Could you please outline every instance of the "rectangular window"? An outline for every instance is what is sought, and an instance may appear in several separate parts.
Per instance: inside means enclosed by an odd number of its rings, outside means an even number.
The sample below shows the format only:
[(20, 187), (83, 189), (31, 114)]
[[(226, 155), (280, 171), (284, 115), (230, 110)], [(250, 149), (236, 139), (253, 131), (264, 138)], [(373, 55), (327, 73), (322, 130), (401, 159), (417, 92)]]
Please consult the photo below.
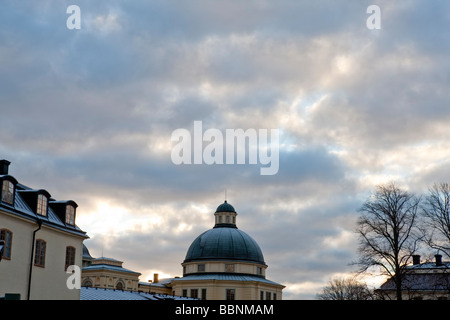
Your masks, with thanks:
[(270, 292), (266, 292), (266, 300), (271, 300), (271, 293)]
[(235, 271), (234, 266), (234, 264), (225, 264), (225, 272), (233, 272)]
[(235, 289), (226, 289), (226, 300), (235, 300)]
[(277, 300), (277, 293), (273, 293), (273, 300)]
[(187, 297), (187, 289), (183, 289), (182, 292), (182, 297)]
[(262, 267), (257, 267), (257, 274), (259, 275), (263, 275)]
[(4, 202), (12, 205), (13, 204), (14, 196), (14, 185), (12, 182), (5, 180), (4, 180), (2, 184), (2, 201)]
[(206, 300), (207, 289), (205, 288), (203, 289), (202, 289), (201, 293), (202, 291), (202, 294), (201, 299), (204, 300)]
[(72, 206), (71, 205), (67, 205), (66, 210), (66, 224), (72, 225), (76, 224), (74, 223), (75, 217), (75, 208)]
[(37, 266), (41, 267), (45, 267), (45, 261), (46, 247), (46, 243), (44, 240), (38, 239), (35, 244), (35, 251), (34, 264)]
[(264, 300), (264, 291), (260, 291), (260, 300)]
[(205, 264), (198, 264), (198, 272), (205, 272), (206, 268), (205, 270)]
[(12, 232), (6, 229), (1, 229), (0, 232), (0, 240), (3, 240), (5, 244), (4, 245), (3, 258), (7, 259), (11, 259), (12, 238)]
[(69, 247), (66, 247), (66, 251), (65, 266), (65, 271), (71, 265), (75, 265), (75, 248), (71, 246), (67, 246)]
[(45, 216), (47, 216), (47, 197), (41, 194), (39, 194), (38, 197), (37, 210), (37, 214)]
[(193, 298), (198, 298), (198, 289), (191, 289), (191, 292), (190, 297)]

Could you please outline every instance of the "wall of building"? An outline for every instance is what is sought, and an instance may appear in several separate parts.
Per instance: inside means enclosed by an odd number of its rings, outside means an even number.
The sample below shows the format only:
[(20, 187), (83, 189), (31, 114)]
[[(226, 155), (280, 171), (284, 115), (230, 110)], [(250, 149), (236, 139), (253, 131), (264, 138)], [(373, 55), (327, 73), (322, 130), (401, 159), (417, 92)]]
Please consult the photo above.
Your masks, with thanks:
[[(225, 264), (234, 264), (234, 273), (248, 274), (259, 275), (265, 276), (265, 271), (267, 267), (266, 265), (250, 263), (229, 260), (227, 261), (213, 261), (191, 262), (182, 264), (185, 274), (197, 273), (201, 273), (198, 270), (198, 264), (205, 264), (205, 272), (216, 273), (221, 273), (225, 272)], [(261, 274), (258, 273), (258, 268), (261, 268)]]
[[(46, 241), (45, 267), (34, 266), (33, 260), (30, 299), (74, 299), (78, 300), (80, 297), (80, 289), (75, 289), (71, 290), (67, 288), (66, 282), (70, 275), (65, 272), (65, 265), (66, 247), (71, 246), (75, 248), (75, 264), (81, 268), (82, 260), (82, 244), (84, 237), (78, 236), (43, 225), (36, 235), (36, 239), (41, 239)], [(34, 221), (27, 219), (23, 219), (17, 216), (4, 212), (0, 212), (0, 228), (5, 228), (9, 230), (13, 233), (11, 260), (3, 259), (0, 263), (0, 295), (2, 296), (6, 293), (19, 293), (22, 299), (27, 299), (29, 272), (31, 256), (32, 240), (33, 232), (39, 227)]]
[(82, 283), (85, 283), (86, 280), (90, 280), (92, 283), (92, 287), (102, 288), (109, 289), (116, 289), (118, 282), (121, 282), (123, 285), (123, 290), (132, 291), (138, 291), (138, 275), (132, 275), (125, 273), (111, 271), (93, 270), (88, 271), (83, 271), (82, 279)]
[(226, 300), (227, 298), (226, 293), (228, 289), (235, 289), (235, 300), (260, 300), (260, 294), (263, 290), (264, 300), (265, 300), (269, 291), (270, 295), (270, 299), (273, 300), (276, 293), (276, 300), (282, 300), (282, 288), (272, 285), (254, 281), (235, 281), (213, 280), (189, 281), (183, 281), (182, 278), (173, 282), (172, 289), (177, 296), (183, 296), (183, 290), (187, 290), (187, 296), (191, 298), (191, 289), (198, 289), (198, 298), (201, 298), (201, 290), (206, 288), (206, 300)]

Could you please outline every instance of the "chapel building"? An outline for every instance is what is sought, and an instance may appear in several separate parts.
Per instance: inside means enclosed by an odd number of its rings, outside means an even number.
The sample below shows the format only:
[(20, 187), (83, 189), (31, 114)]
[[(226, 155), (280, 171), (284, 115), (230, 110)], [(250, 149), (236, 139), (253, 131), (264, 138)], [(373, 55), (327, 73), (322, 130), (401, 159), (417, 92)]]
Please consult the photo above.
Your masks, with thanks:
[[(183, 272), (183, 277), (171, 279), (162, 286), (167, 287), (167, 294), (171, 291), (172, 295), (193, 298), (211, 300), (282, 300), (282, 291), (285, 286), (267, 279), (266, 274), (267, 265), (262, 252), (257, 242), (246, 233), (238, 228), (236, 223), (237, 213), (232, 205), (226, 201), (219, 206), (214, 214), (215, 224), (213, 228), (202, 233), (193, 241), (189, 248), (182, 264)], [(149, 290), (156, 289), (156, 284), (151, 284)]]

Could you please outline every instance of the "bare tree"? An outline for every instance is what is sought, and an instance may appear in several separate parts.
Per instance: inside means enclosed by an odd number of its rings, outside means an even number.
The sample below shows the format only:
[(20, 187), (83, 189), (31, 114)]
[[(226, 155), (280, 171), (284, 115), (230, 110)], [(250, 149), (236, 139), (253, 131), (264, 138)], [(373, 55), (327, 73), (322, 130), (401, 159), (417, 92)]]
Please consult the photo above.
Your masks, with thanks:
[(370, 300), (374, 297), (372, 293), (365, 283), (360, 282), (354, 278), (335, 278), (330, 280), (327, 286), (326, 285), (318, 295), (317, 293), (317, 299), (322, 300)]
[(399, 188), (393, 183), (385, 185), (381, 185), (376, 188), (376, 192), (364, 203), (360, 209), (361, 216), (358, 221), (357, 232), (359, 235), (359, 260), (355, 263), (360, 266), (360, 272), (365, 272), (371, 267), (379, 267), (382, 273), (392, 278), (395, 284), (396, 290), (396, 298), (402, 301), (402, 281), (404, 277), (405, 268), (412, 255), (417, 251), (417, 246), (421, 238), (418, 227), (418, 212), (420, 201), (415, 195)]
[(440, 250), (450, 257), (450, 185), (447, 183), (442, 183), (438, 184), (434, 184), (429, 190), (422, 207), (426, 225), (428, 226), (427, 231), (426, 241), (429, 246), (434, 249)]

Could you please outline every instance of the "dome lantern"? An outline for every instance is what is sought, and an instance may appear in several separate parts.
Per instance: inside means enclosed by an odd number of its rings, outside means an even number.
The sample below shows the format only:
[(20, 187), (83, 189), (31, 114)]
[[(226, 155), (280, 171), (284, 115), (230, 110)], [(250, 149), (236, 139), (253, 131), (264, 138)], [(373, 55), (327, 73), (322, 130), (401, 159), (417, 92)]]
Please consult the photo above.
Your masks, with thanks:
[(233, 206), (228, 203), (225, 199), (224, 203), (218, 206), (215, 213), (214, 212), (215, 220), (215, 224), (214, 228), (221, 227), (228, 227), (237, 228), (236, 222), (236, 218), (237, 214)]

